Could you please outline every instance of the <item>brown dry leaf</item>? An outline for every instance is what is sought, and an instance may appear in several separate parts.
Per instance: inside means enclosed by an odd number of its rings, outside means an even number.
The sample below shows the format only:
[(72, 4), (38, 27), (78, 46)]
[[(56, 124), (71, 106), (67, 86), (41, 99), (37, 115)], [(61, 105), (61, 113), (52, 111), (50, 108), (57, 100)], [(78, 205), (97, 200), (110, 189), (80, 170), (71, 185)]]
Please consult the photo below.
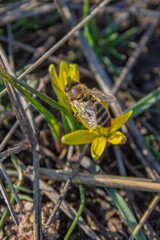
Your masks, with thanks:
[[(19, 218), (20, 224), (19, 226), (15, 226), (10, 216), (8, 219), (8, 221), (6, 225), (5, 226), (5, 233), (6, 231), (8, 235), (6, 239), (11, 240), (32, 240), (33, 238), (33, 203), (31, 202), (22, 201), (23, 205), (21, 217), (19, 214)], [(45, 239), (56, 240), (58, 237), (57, 231), (59, 227), (57, 226), (59, 225), (52, 224), (49, 226), (45, 226), (46, 221), (47, 221), (49, 216), (51, 213), (53, 208), (53, 204), (51, 203), (47, 203), (49, 204), (44, 204), (46, 205), (42, 207), (41, 215), (42, 213), (42, 229), (43, 239)], [(15, 206), (15, 211), (19, 212), (18, 211), (18, 208), (16, 204)]]

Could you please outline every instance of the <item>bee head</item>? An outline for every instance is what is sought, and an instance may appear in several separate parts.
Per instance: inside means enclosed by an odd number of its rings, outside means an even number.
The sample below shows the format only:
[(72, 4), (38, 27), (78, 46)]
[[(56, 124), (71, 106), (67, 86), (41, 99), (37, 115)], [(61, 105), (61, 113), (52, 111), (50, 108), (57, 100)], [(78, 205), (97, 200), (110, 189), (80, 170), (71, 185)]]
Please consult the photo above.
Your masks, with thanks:
[(75, 81), (71, 80), (73, 81), (71, 81), (66, 85), (65, 89), (65, 93), (68, 93), (70, 91), (72, 87), (80, 83)]

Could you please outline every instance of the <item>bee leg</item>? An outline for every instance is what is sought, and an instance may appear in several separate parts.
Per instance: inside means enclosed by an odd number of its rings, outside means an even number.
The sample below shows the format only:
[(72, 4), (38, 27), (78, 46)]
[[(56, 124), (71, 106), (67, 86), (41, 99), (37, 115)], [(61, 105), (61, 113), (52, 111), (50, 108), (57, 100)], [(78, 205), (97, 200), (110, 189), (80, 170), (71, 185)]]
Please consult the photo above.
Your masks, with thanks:
[(67, 101), (68, 101), (68, 98), (64, 99)]

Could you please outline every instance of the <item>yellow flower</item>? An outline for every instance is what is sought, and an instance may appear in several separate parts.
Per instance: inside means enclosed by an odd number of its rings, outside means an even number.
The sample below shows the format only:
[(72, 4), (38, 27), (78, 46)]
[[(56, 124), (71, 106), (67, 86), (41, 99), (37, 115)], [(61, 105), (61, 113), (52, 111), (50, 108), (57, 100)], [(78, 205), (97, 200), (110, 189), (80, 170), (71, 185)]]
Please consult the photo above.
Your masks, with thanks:
[(70, 80), (77, 81), (79, 81), (79, 70), (76, 64), (72, 64), (68, 65), (65, 61), (60, 62), (59, 73), (58, 75), (57, 73), (54, 65), (52, 63), (49, 67), (49, 72), (51, 80), (52, 86), (58, 98), (59, 103), (70, 111), (71, 111), (71, 105), (65, 100), (66, 98), (65, 91), (64, 93), (65, 87)]
[(77, 145), (91, 143), (91, 153), (92, 157), (96, 160), (100, 157), (105, 149), (107, 142), (111, 144), (122, 144), (126, 143), (126, 137), (122, 132), (118, 131), (117, 130), (129, 119), (133, 112), (132, 110), (131, 110), (126, 113), (116, 118), (112, 118), (111, 121), (111, 126), (107, 127), (103, 127), (97, 126), (95, 130), (90, 128), (86, 130), (78, 130), (63, 136), (61, 141), (66, 144), (75, 145)]

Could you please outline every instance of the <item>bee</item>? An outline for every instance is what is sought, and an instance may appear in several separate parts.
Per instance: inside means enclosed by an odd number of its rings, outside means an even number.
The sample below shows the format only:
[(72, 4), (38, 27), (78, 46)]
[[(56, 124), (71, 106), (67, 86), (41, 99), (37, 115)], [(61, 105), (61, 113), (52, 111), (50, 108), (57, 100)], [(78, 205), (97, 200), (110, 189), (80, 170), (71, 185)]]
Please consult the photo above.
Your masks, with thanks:
[(107, 103), (115, 101), (115, 97), (110, 93), (106, 93), (95, 88), (91, 89), (87, 88), (88, 87), (84, 84), (75, 81), (71, 81), (66, 85), (65, 90), (65, 92), (67, 96), (66, 100), (73, 106), (76, 108), (77, 112), (76, 114), (79, 114), (80, 117), (85, 123), (88, 127), (95, 129), (97, 125), (103, 127), (110, 126), (111, 122), (111, 119), (110, 114), (101, 103), (101, 101)]

